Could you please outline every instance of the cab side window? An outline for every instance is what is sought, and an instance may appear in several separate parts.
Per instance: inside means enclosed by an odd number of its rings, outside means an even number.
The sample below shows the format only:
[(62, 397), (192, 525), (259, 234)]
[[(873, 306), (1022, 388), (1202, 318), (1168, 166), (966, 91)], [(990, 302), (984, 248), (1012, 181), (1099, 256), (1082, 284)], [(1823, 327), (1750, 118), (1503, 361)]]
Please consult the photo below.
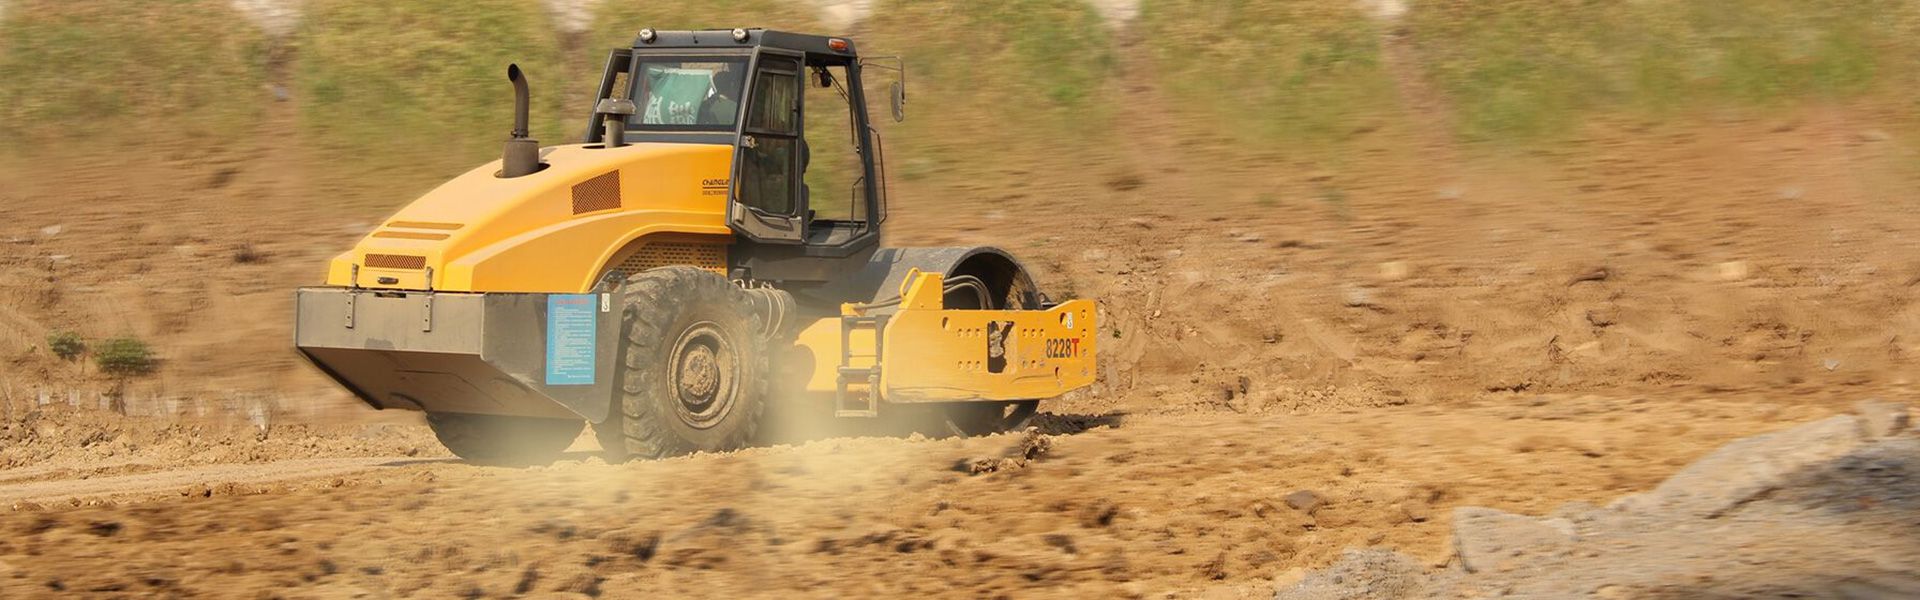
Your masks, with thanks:
[(862, 222), (867, 220), (863, 178), (864, 170), (854, 126), (854, 114), (847, 87), (850, 83), (844, 66), (811, 66), (805, 93), (805, 138), (811, 161), (803, 159), (803, 179), (815, 221)]
[(767, 56), (755, 76), (741, 143), (741, 180), (737, 186), (742, 204), (772, 215), (795, 215), (801, 203), (795, 176), (800, 162), (800, 75), (798, 61)]

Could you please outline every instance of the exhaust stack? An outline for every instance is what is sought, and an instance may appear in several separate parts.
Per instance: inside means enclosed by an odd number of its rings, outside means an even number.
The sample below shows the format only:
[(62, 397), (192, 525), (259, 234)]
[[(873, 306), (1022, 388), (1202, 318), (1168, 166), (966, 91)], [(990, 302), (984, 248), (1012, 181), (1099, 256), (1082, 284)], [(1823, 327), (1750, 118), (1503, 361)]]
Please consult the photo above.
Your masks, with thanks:
[(515, 98), (515, 123), (510, 138), (505, 144), (502, 156), (502, 169), (499, 176), (503, 178), (513, 178), (535, 173), (543, 167), (539, 159), (539, 146), (537, 141), (529, 137), (529, 91), (525, 76), (515, 63), (508, 66), (508, 77), (514, 86)]

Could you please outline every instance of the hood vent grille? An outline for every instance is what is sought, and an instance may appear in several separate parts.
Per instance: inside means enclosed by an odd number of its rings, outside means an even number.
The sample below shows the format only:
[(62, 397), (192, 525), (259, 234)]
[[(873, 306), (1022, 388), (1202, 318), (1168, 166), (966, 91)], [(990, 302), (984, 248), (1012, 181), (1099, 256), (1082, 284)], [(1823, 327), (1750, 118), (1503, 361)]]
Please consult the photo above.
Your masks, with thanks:
[(385, 254), (366, 254), (365, 259), (365, 265), (370, 268), (405, 269), (421, 269), (425, 267), (425, 258), (421, 256)]
[(623, 275), (630, 276), (655, 268), (678, 265), (694, 266), (726, 276), (726, 247), (720, 244), (706, 243), (654, 242), (644, 244), (636, 251), (622, 260), (617, 268)]
[(619, 171), (615, 170), (587, 180), (572, 187), (572, 211), (575, 215), (591, 212), (620, 208), (622, 204), (620, 190), (620, 180)]

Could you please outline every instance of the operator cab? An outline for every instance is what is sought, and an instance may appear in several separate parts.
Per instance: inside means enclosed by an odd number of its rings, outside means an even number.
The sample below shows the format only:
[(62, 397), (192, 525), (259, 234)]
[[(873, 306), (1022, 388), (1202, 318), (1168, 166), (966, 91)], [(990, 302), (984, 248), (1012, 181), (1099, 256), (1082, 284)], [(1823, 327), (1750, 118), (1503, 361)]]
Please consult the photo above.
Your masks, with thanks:
[[(747, 267), (758, 279), (786, 271), (795, 276), (829, 267), (823, 263), (870, 253), (877, 245), (885, 204), (880, 140), (870, 124), (862, 81), (863, 62), (848, 39), (754, 29), (682, 31), (643, 30), (631, 47), (612, 51), (594, 105), (609, 106), (604, 100), (631, 101), (622, 112), (596, 111), (588, 124), (587, 143), (631, 141), (730, 145), (735, 151), (730, 180), (703, 182), (715, 189), (725, 186), (729, 199), (727, 222), (742, 241), (736, 267)], [(905, 97), (896, 82), (894, 115)], [(813, 279), (781, 276), (773, 279)]]

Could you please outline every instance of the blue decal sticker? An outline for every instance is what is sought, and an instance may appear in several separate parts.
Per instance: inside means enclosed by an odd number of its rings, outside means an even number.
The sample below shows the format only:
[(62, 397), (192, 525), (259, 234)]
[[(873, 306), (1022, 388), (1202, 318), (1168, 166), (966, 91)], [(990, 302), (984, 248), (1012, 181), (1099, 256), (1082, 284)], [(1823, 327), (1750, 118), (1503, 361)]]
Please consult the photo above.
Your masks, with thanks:
[(597, 316), (598, 300), (594, 294), (582, 295), (549, 295), (548, 308), (545, 380), (547, 385), (591, 385), (595, 379)]

